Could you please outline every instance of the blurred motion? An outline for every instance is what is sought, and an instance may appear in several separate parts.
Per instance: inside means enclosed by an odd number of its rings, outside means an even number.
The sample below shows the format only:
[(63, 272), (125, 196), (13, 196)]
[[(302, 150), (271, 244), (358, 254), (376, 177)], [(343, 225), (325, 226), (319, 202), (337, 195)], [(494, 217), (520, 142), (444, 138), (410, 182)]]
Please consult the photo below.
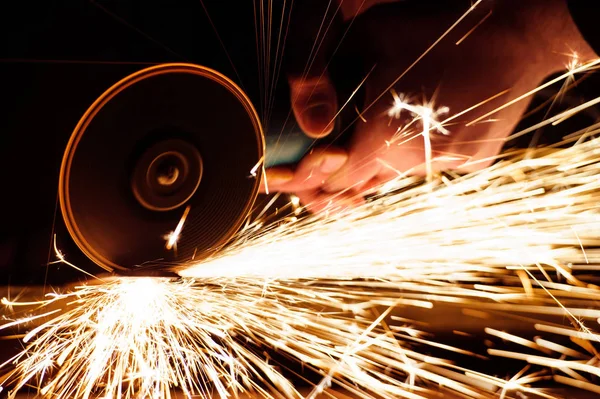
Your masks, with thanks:
[[(260, 164), (264, 158), (264, 137), (259, 119), (249, 99), (232, 81), (217, 72), (198, 65), (180, 63), (159, 65), (144, 69), (119, 81), (99, 97), (80, 120), (67, 146), (59, 175), (59, 201), (61, 212), (70, 235), (89, 259), (109, 272), (152, 274), (168, 272), (171, 267), (180, 266), (194, 259), (201, 259), (226, 244), (246, 219), (256, 197), (262, 169)], [(260, 168), (254, 179), (248, 172), (254, 168)]]

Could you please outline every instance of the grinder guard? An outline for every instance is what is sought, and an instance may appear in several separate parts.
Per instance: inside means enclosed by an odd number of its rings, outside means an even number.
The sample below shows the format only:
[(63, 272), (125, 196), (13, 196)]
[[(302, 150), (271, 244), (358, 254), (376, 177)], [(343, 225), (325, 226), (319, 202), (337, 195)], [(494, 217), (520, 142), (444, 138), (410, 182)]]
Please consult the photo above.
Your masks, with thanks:
[[(67, 228), (79, 248), (93, 261), (108, 271), (130, 272), (135, 269), (170, 268), (206, 256), (226, 243), (246, 219), (256, 198), (260, 180), (260, 168), (254, 177), (249, 173), (264, 156), (264, 135), (256, 111), (243, 91), (226, 77), (208, 68), (190, 64), (164, 64), (145, 69), (128, 76), (115, 84), (96, 100), (80, 120), (69, 141), (61, 166), (59, 182), (59, 202)], [(167, 250), (165, 237), (176, 228), (187, 206), (191, 208), (176, 247)]]

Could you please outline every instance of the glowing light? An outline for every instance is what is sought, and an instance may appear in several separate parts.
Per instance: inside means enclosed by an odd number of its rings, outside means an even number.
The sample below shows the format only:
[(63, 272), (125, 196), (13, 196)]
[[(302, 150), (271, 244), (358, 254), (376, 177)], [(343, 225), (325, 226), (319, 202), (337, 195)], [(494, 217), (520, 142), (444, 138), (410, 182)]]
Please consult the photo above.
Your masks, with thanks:
[[(449, 107), (441, 107), (434, 110), (433, 104), (415, 105), (410, 103), (410, 99), (402, 95), (392, 91), (392, 95), (394, 99), (394, 104), (388, 111), (388, 116), (398, 119), (401, 117), (402, 111), (407, 111), (411, 113), (413, 119), (408, 123), (401, 126), (391, 140), (385, 143), (389, 146), (393, 143), (404, 137), (410, 137), (398, 144), (401, 145), (419, 135), (423, 136), (424, 145), (426, 174), (428, 183), (433, 180), (433, 160), (430, 131), (434, 130), (445, 135), (450, 133), (436, 118), (449, 112)], [(415, 134), (410, 125), (421, 120), (422, 132)]]
[[(575, 329), (561, 328), (530, 320), (546, 341), (523, 339), (509, 332), (487, 329), (491, 339), (508, 340), (544, 354), (540, 356), (489, 348), (488, 355), (513, 358), (553, 369), (570, 379), (583, 374), (600, 375), (599, 366), (580, 362), (583, 354), (589, 360), (595, 356), (596, 334), (585, 324), (600, 317), (600, 290), (575, 276), (576, 265), (600, 266), (600, 207), (600, 138), (581, 141), (575, 135), (561, 144), (576, 143), (568, 148), (517, 152), (484, 170), (454, 179), (440, 179), (413, 188), (409, 178), (404, 190), (376, 198), (355, 210), (324, 218), (309, 216), (292, 223), (269, 225), (260, 230), (250, 224), (233, 245), (215, 257), (179, 271), (184, 279), (123, 278), (77, 288), (66, 294), (53, 294), (41, 303), (2, 301), (11, 308), (42, 307), (44, 314), (11, 321), (4, 328), (35, 323), (24, 339), (27, 348), (5, 364), (15, 366), (0, 382), (14, 391), (27, 385), (38, 386), (42, 394), (62, 399), (74, 397), (169, 397), (171, 387), (208, 399), (212, 390), (222, 398), (244, 392), (271, 399), (273, 390), (290, 399), (301, 395), (285, 374), (286, 364), (299, 363), (324, 377), (315, 383), (315, 394), (333, 384), (365, 397), (376, 394), (386, 397), (424, 398), (439, 388), (482, 399), (517, 391), (542, 393), (527, 385), (543, 378), (534, 372), (507, 381), (465, 369), (441, 357), (423, 355), (424, 346), (475, 357), (481, 355), (433, 341), (420, 321), (389, 317), (396, 308), (417, 308), (424, 318), (441, 306), (462, 308), (463, 314), (553, 315), (573, 321)], [(557, 334), (577, 339), (586, 353), (562, 348), (550, 338)], [(287, 360), (279, 363), (264, 353), (265, 348), (274, 349)], [(577, 384), (593, 391), (592, 386)]]
[[(483, 273), (495, 273), (512, 265), (526, 266), (544, 264), (568, 278), (569, 272), (560, 264), (597, 262), (594, 251), (582, 251), (582, 245), (599, 244), (600, 215), (597, 206), (600, 187), (600, 151), (600, 139), (594, 139), (569, 148), (549, 153), (540, 149), (538, 158), (525, 157), (525, 150), (511, 160), (501, 161), (482, 171), (448, 181), (440, 180), (377, 199), (349, 212), (327, 218), (313, 216), (300, 220), (294, 225), (273, 226), (262, 232), (240, 237), (234, 245), (209, 261), (181, 270), (183, 276), (196, 278), (213, 277), (326, 278), (343, 276), (347, 278), (379, 278), (421, 281), (427, 276), (446, 279), (466, 277), (475, 267)], [(564, 165), (573, 165), (565, 170)]]
[(167, 241), (165, 247), (167, 250), (176, 249), (178, 239), (179, 239), (182, 230), (187, 217), (192, 206), (188, 205), (185, 209), (183, 214), (174, 231), (170, 232), (165, 238)]

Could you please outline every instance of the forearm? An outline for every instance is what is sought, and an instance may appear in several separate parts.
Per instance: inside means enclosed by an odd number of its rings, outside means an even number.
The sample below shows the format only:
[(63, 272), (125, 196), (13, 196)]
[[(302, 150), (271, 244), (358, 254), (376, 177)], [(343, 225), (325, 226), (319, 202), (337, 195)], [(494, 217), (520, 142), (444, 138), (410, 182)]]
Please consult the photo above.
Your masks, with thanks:
[[(590, 19), (594, 16), (596, 7), (600, 9), (600, 0), (493, 0), (481, 2), (478, 7), (489, 9), (496, 15), (495, 21), (502, 20), (505, 26), (505, 32), (513, 31), (511, 35), (507, 35), (507, 40), (519, 40), (525, 42), (526, 46), (528, 59), (539, 64), (540, 68), (545, 69), (550, 74), (564, 69), (576, 53), (579, 60), (584, 62), (598, 56), (586, 40), (571, 13), (570, 7), (577, 11), (576, 20)], [(400, 0), (337, 0), (340, 4), (344, 19), (348, 20), (376, 5), (398, 1)], [(600, 29), (597, 29), (599, 41), (600, 46)], [(595, 1), (599, 2), (597, 6), (592, 5)]]

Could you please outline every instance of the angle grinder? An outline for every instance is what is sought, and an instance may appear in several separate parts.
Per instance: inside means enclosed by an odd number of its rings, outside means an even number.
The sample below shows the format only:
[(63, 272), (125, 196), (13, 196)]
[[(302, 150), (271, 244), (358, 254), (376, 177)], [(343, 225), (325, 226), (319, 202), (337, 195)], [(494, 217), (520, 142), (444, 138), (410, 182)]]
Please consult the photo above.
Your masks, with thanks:
[[(74, 242), (89, 259), (109, 272), (122, 274), (165, 275), (189, 262), (200, 260), (217, 251), (232, 238), (249, 215), (258, 193), (262, 164), (291, 163), (299, 159), (313, 141), (299, 133), (283, 139), (271, 136), (268, 146), (260, 119), (248, 96), (227, 77), (209, 68), (191, 64), (163, 64), (147, 68), (127, 76), (105, 91), (87, 110), (72, 133), (63, 157), (59, 181), (59, 203), (66, 226)], [(169, 245), (169, 234), (179, 228), (180, 232), (176, 245)]]

